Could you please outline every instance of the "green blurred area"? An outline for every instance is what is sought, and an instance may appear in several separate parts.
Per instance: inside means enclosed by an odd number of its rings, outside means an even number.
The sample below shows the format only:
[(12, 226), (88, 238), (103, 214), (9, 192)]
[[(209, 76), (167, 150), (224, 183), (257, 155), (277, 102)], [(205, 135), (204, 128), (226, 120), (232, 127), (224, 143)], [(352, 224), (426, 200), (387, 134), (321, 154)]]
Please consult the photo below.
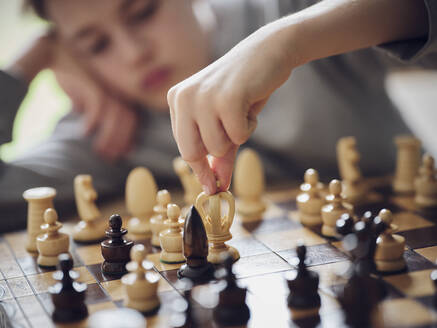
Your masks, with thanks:
[[(69, 99), (57, 84), (54, 74), (48, 70), (40, 73), (30, 86), (28, 94), (19, 109), (14, 122), (13, 137), (12, 142), (0, 146), (0, 159), (7, 161), (12, 160), (33, 146), (48, 137), (52, 132), (57, 122), (71, 107)], [(35, 38), (46, 30), (48, 24), (31, 13), (23, 11), (23, 0), (0, 0), (0, 69), (12, 62)]]

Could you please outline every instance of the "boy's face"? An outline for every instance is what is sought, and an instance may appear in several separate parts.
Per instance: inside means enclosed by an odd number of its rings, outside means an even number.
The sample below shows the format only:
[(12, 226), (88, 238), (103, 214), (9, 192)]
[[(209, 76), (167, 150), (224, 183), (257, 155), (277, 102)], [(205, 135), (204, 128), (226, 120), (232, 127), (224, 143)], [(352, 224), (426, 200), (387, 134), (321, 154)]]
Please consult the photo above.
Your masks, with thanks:
[(83, 63), (107, 85), (131, 100), (156, 109), (167, 109), (166, 93), (170, 87), (208, 64), (210, 57), (207, 36), (193, 13), (192, 0), (79, 0), (69, 1), (47, 0), (48, 16), (54, 21), (63, 40), (81, 59)]

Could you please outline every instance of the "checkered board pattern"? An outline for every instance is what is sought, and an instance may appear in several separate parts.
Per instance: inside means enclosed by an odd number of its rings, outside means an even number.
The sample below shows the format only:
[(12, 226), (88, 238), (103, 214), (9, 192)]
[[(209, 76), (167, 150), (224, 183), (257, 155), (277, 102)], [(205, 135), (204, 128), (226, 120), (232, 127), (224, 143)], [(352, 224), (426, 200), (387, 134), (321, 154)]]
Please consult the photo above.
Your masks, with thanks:
[[(341, 247), (341, 242), (324, 239), (317, 231), (303, 227), (298, 221), (295, 199), (298, 188), (267, 193), (268, 208), (261, 220), (243, 223), (237, 215), (231, 230), (234, 238), (228, 243), (239, 250), (241, 257), (233, 267), (241, 286), (248, 287), (247, 302), (252, 315), (247, 327), (315, 327), (318, 321), (322, 327), (344, 327), (344, 315), (335, 296), (335, 290), (346, 282), (342, 276), (348, 265), (348, 257)], [(413, 196), (398, 196), (391, 194), (390, 188), (381, 188), (382, 182), (375, 180), (368, 183), (380, 187), (371, 192), (370, 203), (356, 209), (361, 213), (365, 210), (378, 211), (382, 208), (388, 208), (394, 212), (394, 223), (399, 226), (399, 233), (405, 237), (407, 246), (404, 255), (408, 267), (406, 272), (381, 277), (388, 288), (388, 296), (380, 305), (374, 321), (376, 327), (437, 327), (437, 313), (434, 309), (434, 287), (430, 279), (430, 272), (436, 268), (435, 261), (437, 257), (437, 215), (430, 213), (421, 213), (414, 208)], [(47, 290), (54, 282), (51, 272), (43, 270), (36, 265), (35, 259), (24, 250), (26, 233), (22, 231), (0, 237), (0, 299), (16, 327), (54, 327), (51, 320), (52, 304)], [(120, 280), (113, 280), (103, 276), (100, 270), (102, 259), (99, 244), (83, 245), (72, 243), (71, 250), (75, 263), (75, 268), (80, 274), (79, 281), (87, 283), (88, 287), (86, 301), (90, 312), (123, 306), (123, 289)], [(319, 293), (323, 302), (318, 317), (311, 317), (294, 321), (286, 303), (288, 291), (284, 279), (285, 273), (296, 268), (295, 247), (299, 240), (303, 240), (307, 246), (307, 255), (310, 268), (320, 274)], [(148, 259), (154, 263), (154, 269), (162, 275), (158, 291), (162, 304), (157, 314), (147, 318), (148, 327), (169, 327), (173, 301), (182, 297), (178, 287), (176, 273), (179, 265), (169, 265), (159, 262), (159, 250), (151, 247), (149, 241), (143, 241), (149, 250)], [(217, 282), (194, 286), (193, 293), (196, 308), (206, 319), (211, 317), (211, 302)], [(123, 202), (111, 203), (104, 213), (123, 212)], [(219, 327), (209, 319), (201, 327)], [(68, 232), (75, 222), (65, 223), (63, 230)], [(87, 326), (85, 321), (68, 327), (78, 327)]]

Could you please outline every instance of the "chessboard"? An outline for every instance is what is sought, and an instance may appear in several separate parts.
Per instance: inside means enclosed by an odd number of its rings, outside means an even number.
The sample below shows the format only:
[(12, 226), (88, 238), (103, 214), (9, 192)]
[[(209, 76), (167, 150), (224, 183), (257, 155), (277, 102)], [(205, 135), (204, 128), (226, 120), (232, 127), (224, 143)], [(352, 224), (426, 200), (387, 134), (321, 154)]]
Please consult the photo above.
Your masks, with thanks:
[[(250, 310), (249, 327), (345, 327), (343, 310), (336, 299), (335, 289), (347, 283), (343, 275), (349, 264), (349, 255), (343, 250), (341, 242), (324, 238), (317, 229), (310, 229), (301, 225), (298, 220), (296, 203), (297, 187), (268, 191), (265, 196), (268, 206), (262, 218), (243, 222), (237, 214), (231, 229), (233, 237), (229, 244), (238, 249), (241, 257), (233, 266), (240, 285), (248, 289), (246, 301)], [(415, 209), (413, 197), (394, 195), (385, 178), (368, 180), (373, 187), (374, 201), (357, 208), (358, 215), (369, 209), (375, 213), (384, 208), (390, 209), (394, 215), (394, 222), (399, 228), (399, 234), (406, 238), (406, 247), (404, 255), (407, 265), (405, 272), (380, 276), (389, 293), (380, 304), (374, 319), (374, 327), (437, 327), (437, 312), (434, 308), (434, 286), (429, 274), (436, 268), (435, 261), (437, 257), (437, 214), (421, 213)], [(55, 327), (50, 317), (53, 307), (47, 288), (56, 282), (52, 276), (53, 272), (38, 268), (35, 258), (25, 251), (26, 231), (5, 234), (0, 237), (0, 299), (15, 327)], [(74, 269), (80, 274), (79, 281), (87, 284), (86, 301), (90, 315), (100, 310), (123, 307), (123, 291), (120, 279), (112, 279), (102, 275), (100, 266), (103, 260), (99, 244), (82, 245), (71, 241), (71, 253), (74, 260)], [(319, 292), (322, 301), (318, 316), (294, 320), (285, 300), (289, 292), (284, 277), (287, 272), (296, 270), (296, 246), (302, 240), (307, 247), (307, 262), (309, 269), (318, 272), (320, 276)], [(174, 301), (183, 298), (181, 288), (178, 284), (177, 271), (180, 265), (163, 264), (159, 259), (159, 249), (152, 247), (146, 239), (144, 243), (148, 252), (147, 259), (155, 264), (153, 269), (161, 275), (158, 291), (161, 306), (156, 314), (147, 317), (147, 327), (170, 327)], [(204, 320), (200, 327), (217, 327), (213, 322), (211, 314), (215, 299), (214, 286), (219, 283), (214, 281), (207, 284), (194, 285), (192, 292), (195, 308)], [(123, 201), (108, 204), (102, 211), (105, 215), (120, 213), (124, 219), (128, 219)], [(64, 223), (63, 231), (68, 232), (78, 219)], [(67, 327), (86, 327), (86, 321)]]

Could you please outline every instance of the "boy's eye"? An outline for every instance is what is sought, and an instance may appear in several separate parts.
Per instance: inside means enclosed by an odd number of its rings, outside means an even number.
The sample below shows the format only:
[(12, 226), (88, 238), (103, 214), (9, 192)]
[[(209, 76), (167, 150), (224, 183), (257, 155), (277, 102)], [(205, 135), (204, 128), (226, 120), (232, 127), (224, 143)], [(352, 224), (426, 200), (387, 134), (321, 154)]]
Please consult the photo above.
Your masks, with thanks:
[(127, 16), (127, 19), (130, 24), (135, 24), (140, 23), (146, 20), (152, 16), (156, 11), (158, 7), (158, 0), (151, 0), (144, 6), (134, 11)]
[(105, 51), (109, 45), (109, 40), (106, 38), (99, 38), (90, 46), (89, 51), (92, 55), (96, 55), (101, 53)]

